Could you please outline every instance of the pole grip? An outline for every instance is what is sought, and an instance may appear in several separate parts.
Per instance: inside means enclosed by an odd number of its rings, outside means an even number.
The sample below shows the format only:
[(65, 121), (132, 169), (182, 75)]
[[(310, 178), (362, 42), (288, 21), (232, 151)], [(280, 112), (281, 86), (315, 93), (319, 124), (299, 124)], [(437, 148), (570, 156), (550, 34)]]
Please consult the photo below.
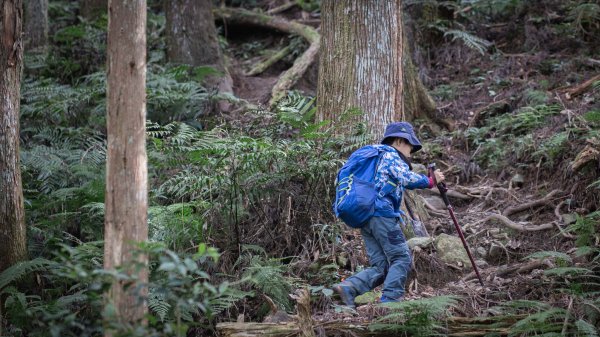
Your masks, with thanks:
[(435, 176), (436, 164), (432, 163), (428, 165), (428, 170), (429, 176), (433, 179), (434, 185), (436, 185), (440, 193), (440, 195), (442, 199), (446, 206), (446, 207), (450, 206), (450, 203), (446, 192), (449, 190), (444, 182), (440, 182), (438, 183)]

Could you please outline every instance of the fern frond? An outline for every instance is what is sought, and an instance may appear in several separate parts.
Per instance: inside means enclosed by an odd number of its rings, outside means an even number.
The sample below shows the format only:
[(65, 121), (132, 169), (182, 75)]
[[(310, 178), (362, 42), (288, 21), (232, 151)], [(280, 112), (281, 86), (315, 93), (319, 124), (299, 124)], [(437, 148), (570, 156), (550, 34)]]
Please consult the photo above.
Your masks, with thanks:
[(572, 258), (567, 254), (561, 252), (551, 251), (540, 251), (542, 252), (537, 252), (529, 255), (524, 258), (525, 259), (542, 259), (547, 258), (549, 257), (559, 259), (568, 262), (572, 262)]
[(458, 305), (458, 298), (454, 296), (437, 296), (434, 297), (410, 301), (405, 301), (393, 303), (386, 303), (385, 307), (389, 308), (392, 312), (380, 318), (376, 319), (374, 323), (368, 326), (372, 330), (387, 330), (407, 333), (411, 335), (426, 336), (434, 334), (434, 331), (441, 327), (441, 323), (445, 317), (449, 314), (449, 309)]
[(211, 315), (217, 315), (230, 308), (237, 302), (245, 298), (253, 295), (253, 293), (240, 290), (232, 287), (228, 287), (222, 295), (216, 298), (212, 298), (209, 302), (209, 306), (211, 310)]
[(0, 290), (7, 286), (9, 284), (14, 282), (18, 280), (24, 276), (30, 273), (39, 271), (44, 270), (54, 264), (54, 262), (46, 259), (41, 258), (37, 258), (32, 260), (19, 262), (3, 271), (0, 275)]
[(590, 323), (582, 319), (580, 319), (575, 322), (576, 329), (577, 327), (578, 336), (593, 337), (598, 337), (598, 331), (597, 327)]
[(444, 32), (444, 36), (452, 36), (452, 41), (459, 39), (468, 47), (473, 49), (477, 51), (481, 54), (484, 55), (487, 50), (493, 43), (482, 38), (476, 36), (470, 33), (460, 30), (447, 30)]
[(164, 322), (168, 315), (171, 309), (171, 305), (165, 300), (165, 295), (158, 291), (154, 288), (149, 289), (148, 301), (148, 305), (149, 309), (159, 317), (162, 322)]
[(577, 276), (586, 275), (590, 276), (595, 275), (593, 271), (587, 268), (577, 267), (557, 267), (559, 268), (555, 268), (549, 269), (544, 271), (544, 274), (548, 276)]
[(287, 279), (283, 274), (284, 272), (283, 266), (275, 260), (266, 260), (260, 256), (255, 256), (251, 258), (250, 266), (244, 271), (243, 278), (247, 279), (259, 290), (273, 299), (273, 301), (277, 303), (287, 310), (291, 309), (291, 304), (288, 297), (291, 288)]
[(566, 19), (574, 23), (578, 30), (586, 32), (586, 25), (592, 25), (600, 22), (600, 4), (589, 2), (582, 2), (572, 9)]

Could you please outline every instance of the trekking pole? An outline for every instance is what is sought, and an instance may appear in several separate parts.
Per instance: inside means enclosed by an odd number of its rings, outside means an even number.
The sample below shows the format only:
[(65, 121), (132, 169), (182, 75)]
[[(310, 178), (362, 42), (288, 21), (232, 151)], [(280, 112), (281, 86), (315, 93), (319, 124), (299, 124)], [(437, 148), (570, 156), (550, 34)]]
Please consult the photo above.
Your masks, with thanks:
[(438, 183), (436, 179), (434, 174), (436, 167), (435, 163), (433, 163), (428, 166), (428, 171), (439, 191), (442, 199), (446, 206), (453, 221), (455, 227), (462, 242), (463, 246), (467, 253), (473, 268), (476, 274), (481, 285), (484, 286), (482, 279), (479, 272), (472, 255), (461, 228), (455, 216), (453, 207), (450, 203), (446, 192), (448, 191), (446, 184), (443, 182)]

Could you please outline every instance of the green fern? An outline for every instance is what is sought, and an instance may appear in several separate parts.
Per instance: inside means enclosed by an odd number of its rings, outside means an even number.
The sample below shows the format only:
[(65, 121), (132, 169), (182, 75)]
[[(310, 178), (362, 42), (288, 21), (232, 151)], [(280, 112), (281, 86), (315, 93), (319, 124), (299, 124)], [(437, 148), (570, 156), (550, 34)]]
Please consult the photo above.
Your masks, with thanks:
[(435, 335), (437, 331), (443, 327), (443, 319), (449, 316), (449, 309), (458, 305), (458, 298), (454, 296), (439, 296), (423, 299), (390, 303), (386, 303), (384, 306), (390, 309), (391, 313), (375, 320), (375, 323), (369, 324), (369, 329), (377, 331), (382, 330), (400, 332), (414, 336), (428, 336)]
[(250, 264), (245, 270), (242, 277), (243, 279), (247, 279), (256, 289), (272, 298), (274, 302), (280, 305), (287, 310), (291, 310), (292, 306), (288, 296), (291, 290), (290, 281), (284, 274), (284, 267), (277, 259), (266, 259), (262, 256), (252, 256), (250, 260)]
[(567, 20), (572, 21), (575, 26), (577, 30), (584, 32), (589, 33), (589, 29), (600, 22), (600, 4), (591, 2), (586, 2), (582, 1), (570, 11), (567, 17)]
[(524, 334), (543, 334), (547, 335), (553, 333), (559, 337), (563, 327), (564, 318), (566, 314), (566, 310), (561, 308), (550, 308), (548, 309), (534, 313), (516, 322), (510, 329), (509, 336), (520, 336)]
[(168, 315), (172, 307), (165, 299), (164, 294), (159, 293), (155, 288), (149, 289), (148, 302), (148, 306), (151, 311), (158, 316), (161, 321), (164, 322)]
[(598, 337), (598, 328), (592, 324), (584, 320), (580, 319), (575, 322), (575, 325), (577, 329), (577, 336), (594, 337)]
[(50, 267), (55, 263), (51, 261), (43, 258), (37, 258), (32, 260), (19, 262), (3, 271), (0, 275), (0, 290), (1, 290), (10, 284), (17, 281), (26, 275), (31, 273), (45, 270)]
[(210, 305), (212, 315), (217, 315), (232, 307), (238, 302), (246, 298), (254, 295), (254, 293), (241, 290), (231, 286), (229, 286), (224, 290), (222, 295), (214, 298), (209, 301), (209, 307)]
[(577, 235), (576, 244), (578, 247), (589, 246), (593, 246), (596, 241), (600, 235), (598, 231), (598, 225), (600, 218), (600, 211), (596, 211), (586, 215), (586, 216), (577, 215), (576, 222), (570, 225), (566, 229), (566, 231), (573, 233)]
[(477, 51), (482, 55), (484, 55), (488, 48), (494, 44), (491, 42), (464, 31), (460, 30), (451, 29), (444, 31), (444, 36), (451, 36), (453, 41), (458, 39), (462, 41), (466, 46)]
[(572, 263), (572, 258), (567, 254), (561, 252), (551, 251), (543, 251), (539, 252), (533, 253), (525, 257), (525, 259), (541, 259), (548, 258), (548, 257), (560, 260), (565, 261), (568, 263)]

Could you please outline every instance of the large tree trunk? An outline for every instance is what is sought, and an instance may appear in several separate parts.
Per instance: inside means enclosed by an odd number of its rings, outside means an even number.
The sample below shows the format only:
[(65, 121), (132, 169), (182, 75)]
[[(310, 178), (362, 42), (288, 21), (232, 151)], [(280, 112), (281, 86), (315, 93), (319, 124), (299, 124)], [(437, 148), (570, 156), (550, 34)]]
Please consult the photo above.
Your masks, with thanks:
[(143, 285), (148, 281), (147, 256), (141, 255), (134, 256), (136, 244), (147, 240), (148, 233), (147, 222), (147, 161), (145, 145), (145, 132), (146, 96), (145, 91), (146, 69), (146, 0), (109, 0), (109, 19), (107, 53), (107, 108), (107, 136), (108, 148), (106, 182), (105, 240), (104, 265), (107, 270), (124, 266), (129, 274), (136, 277), (136, 284), (130, 285), (125, 290), (123, 281), (114, 283), (107, 298), (115, 307), (115, 320), (129, 323), (140, 322), (147, 311), (147, 304), (144, 299), (148, 291)]
[(25, 17), (25, 50), (39, 50), (43, 51), (47, 47), (48, 37), (48, 0), (26, 0)]
[[(186, 64), (194, 66), (210, 66), (222, 74), (208, 77), (204, 83), (212, 89), (216, 89), (222, 93), (233, 93), (233, 82), (225, 64), (224, 57), (219, 45), (217, 31), (215, 26), (211, 0), (172, 0), (164, 2), (166, 17), (167, 45), (167, 57), (170, 62)], [(221, 104), (220, 109), (227, 109), (227, 105)]]
[(19, 154), (19, 122), (20, 100), (20, 84), (23, 52), (21, 35), (22, 31), (22, 0), (0, 0), (0, 272), (17, 262), (26, 258), (26, 234)]
[(108, 4), (108, 0), (80, 0), (80, 14), (88, 20), (93, 20), (97, 18), (103, 14), (107, 12)]
[[(401, 0), (378, 1), (358, 0), (322, 0), (322, 14), (321, 47), (318, 92), (318, 106), (319, 118), (338, 121), (342, 113), (351, 109), (358, 109), (362, 112), (353, 118), (353, 122), (365, 122), (369, 133), (375, 138), (379, 138), (383, 133), (386, 125), (392, 121), (409, 120), (426, 115), (434, 109), (433, 102), (420, 82), (411, 60), (404, 33)], [(345, 126), (340, 128), (338, 132), (348, 132), (352, 122), (346, 121)]]

